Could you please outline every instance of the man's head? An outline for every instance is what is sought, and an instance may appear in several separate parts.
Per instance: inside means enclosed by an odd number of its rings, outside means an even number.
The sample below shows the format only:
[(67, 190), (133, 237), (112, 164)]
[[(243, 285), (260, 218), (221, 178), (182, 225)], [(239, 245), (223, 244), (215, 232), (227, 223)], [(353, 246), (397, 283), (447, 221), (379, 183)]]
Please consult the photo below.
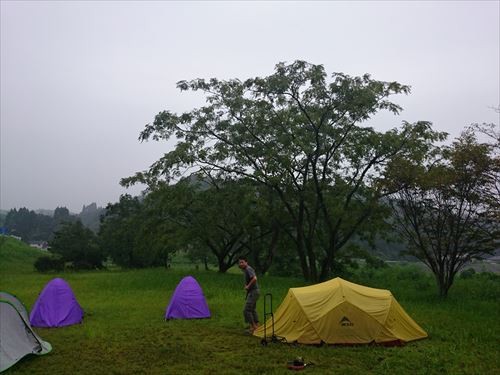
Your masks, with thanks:
[(240, 269), (245, 270), (248, 265), (248, 261), (246, 257), (240, 257), (238, 261), (238, 265)]

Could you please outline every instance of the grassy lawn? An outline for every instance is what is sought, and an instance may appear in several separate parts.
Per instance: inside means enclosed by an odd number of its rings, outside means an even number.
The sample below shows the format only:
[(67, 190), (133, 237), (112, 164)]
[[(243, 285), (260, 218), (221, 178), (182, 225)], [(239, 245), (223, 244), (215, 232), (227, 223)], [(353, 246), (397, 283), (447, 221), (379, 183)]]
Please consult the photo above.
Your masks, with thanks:
[[(10, 369), (5, 374), (287, 374), (286, 363), (298, 355), (315, 364), (303, 373), (328, 374), (431, 374), (438, 373), (461, 374), (500, 374), (499, 344), (500, 278), (491, 274), (477, 274), (467, 279), (457, 279), (447, 300), (438, 300), (432, 276), (412, 267), (391, 267), (380, 270), (359, 269), (349, 280), (369, 286), (390, 289), (407, 312), (429, 335), (428, 339), (410, 343), (403, 347), (361, 346), (312, 346), (281, 344), (270, 344), (266, 347), (261, 346), (258, 338), (245, 336), (242, 315), (244, 296), (242, 275), (234, 272), (222, 275), (212, 271), (200, 271), (188, 266), (162, 269), (100, 271), (53, 274), (41, 274), (34, 271), (31, 264), (40, 253), (13, 240), (0, 242), (0, 289), (16, 295), (30, 310), (45, 284), (54, 277), (62, 277), (69, 283), (86, 314), (83, 324), (61, 328), (35, 329), (41, 337), (52, 344), (54, 350), (46, 356), (27, 356)], [(212, 319), (164, 322), (165, 309), (178, 282), (186, 275), (193, 275), (202, 286), (212, 314)], [(306, 284), (300, 279), (260, 276), (259, 283), (263, 293), (272, 292), (275, 310), (289, 288)], [(257, 310), (263, 315), (262, 297)]]

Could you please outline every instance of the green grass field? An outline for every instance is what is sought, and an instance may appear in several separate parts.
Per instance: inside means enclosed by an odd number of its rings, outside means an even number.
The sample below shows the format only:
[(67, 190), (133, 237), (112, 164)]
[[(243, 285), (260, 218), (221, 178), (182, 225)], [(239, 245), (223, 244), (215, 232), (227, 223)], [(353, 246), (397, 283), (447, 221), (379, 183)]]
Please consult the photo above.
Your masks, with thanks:
[[(350, 280), (373, 287), (390, 289), (408, 313), (429, 335), (428, 339), (410, 343), (403, 347), (361, 346), (313, 346), (278, 344), (261, 345), (258, 338), (244, 335), (242, 312), (244, 299), (243, 276), (237, 273), (221, 274), (211, 271), (196, 271), (188, 266), (165, 269), (128, 270), (43, 274), (33, 271), (32, 263), (40, 253), (12, 239), (0, 241), (0, 289), (16, 295), (30, 309), (46, 283), (54, 277), (62, 277), (69, 283), (86, 314), (83, 324), (60, 328), (36, 329), (41, 337), (52, 344), (54, 350), (46, 356), (28, 356), (4, 373), (14, 374), (287, 374), (286, 362), (298, 356), (315, 364), (302, 373), (321, 374), (500, 374), (500, 326), (498, 318), (500, 310), (500, 277), (490, 274), (477, 274), (467, 279), (458, 279), (446, 300), (437, 299), (434, 283), (430, 275), (412, 267), (392, 267), (379, 270), (359, 269)], [(212, 313), (212, 319), (164, 322), (163, 317), (170, 297), (179, 281), (186, 275), (193, 275), (202, 286)], [(275, 310), (289, 288), (305, 285), (301, 279), (260, 276), (259, 281), (263, 293), (272, 292)], [(257, 310), (263, 315), (262, 297)]]

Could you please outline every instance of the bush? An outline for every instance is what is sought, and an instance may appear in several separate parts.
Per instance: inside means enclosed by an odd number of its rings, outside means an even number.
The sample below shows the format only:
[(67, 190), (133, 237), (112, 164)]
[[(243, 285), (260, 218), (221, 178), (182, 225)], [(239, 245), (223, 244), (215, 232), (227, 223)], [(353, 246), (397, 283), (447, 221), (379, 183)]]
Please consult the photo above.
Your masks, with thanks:
[(59, 271), (63, 271), (64, 269), (64, 262), (62, 259), (54, 257), (48, 256), (42, 256), (37, 259), (34, 264), (35, 269), (39, 272)]
[(406, 280), (415, 281), (421, 279), (425, 277), (425, 273), (422, 269), (417, 267), (413, 265), (406, 265), (399, 268), (398, 267), (397, 271), (396, 279), (401, 281)]
[(473, 268), (469, 268), (460, 273), (460, 278), (465, 279), (469, 279), (473, 277), (476, 273), (474, 269)]
[(384, 260), (378, 257), (374, 256), (368, 256), (370, 257), (366, 257), (366, 265), (371, 268), (376, 269), (383, 268), (387, 267), (387, 265), (384, 261)]
[(67, 265), (69, 269), (73, 271), (86, 270), (95, 270), (104, 268), (103, 264), (98, 264), (84, 260), (79, 260), (71, 262)]

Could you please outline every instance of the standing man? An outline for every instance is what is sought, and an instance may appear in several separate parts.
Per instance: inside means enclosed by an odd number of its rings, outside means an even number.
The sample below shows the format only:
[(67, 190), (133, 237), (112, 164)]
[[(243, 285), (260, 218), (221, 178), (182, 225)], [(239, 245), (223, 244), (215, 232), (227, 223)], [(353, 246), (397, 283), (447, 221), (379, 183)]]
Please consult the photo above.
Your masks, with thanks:
[(254, 269), (248, 265), (248, 261), (246, 257), (240, 257), (238, 263), (240, 269), (244, 272), (245, 280), (245, 289), (247, 293), (246, 300), (243, 312), (244, 318), (247, 323), (249, 323), (249, 333), (252, 334), (258, 327), (258, 318), (256, 308), (256, 304), (260, 294), (259, 288), (257, 282), (257, 278)]

